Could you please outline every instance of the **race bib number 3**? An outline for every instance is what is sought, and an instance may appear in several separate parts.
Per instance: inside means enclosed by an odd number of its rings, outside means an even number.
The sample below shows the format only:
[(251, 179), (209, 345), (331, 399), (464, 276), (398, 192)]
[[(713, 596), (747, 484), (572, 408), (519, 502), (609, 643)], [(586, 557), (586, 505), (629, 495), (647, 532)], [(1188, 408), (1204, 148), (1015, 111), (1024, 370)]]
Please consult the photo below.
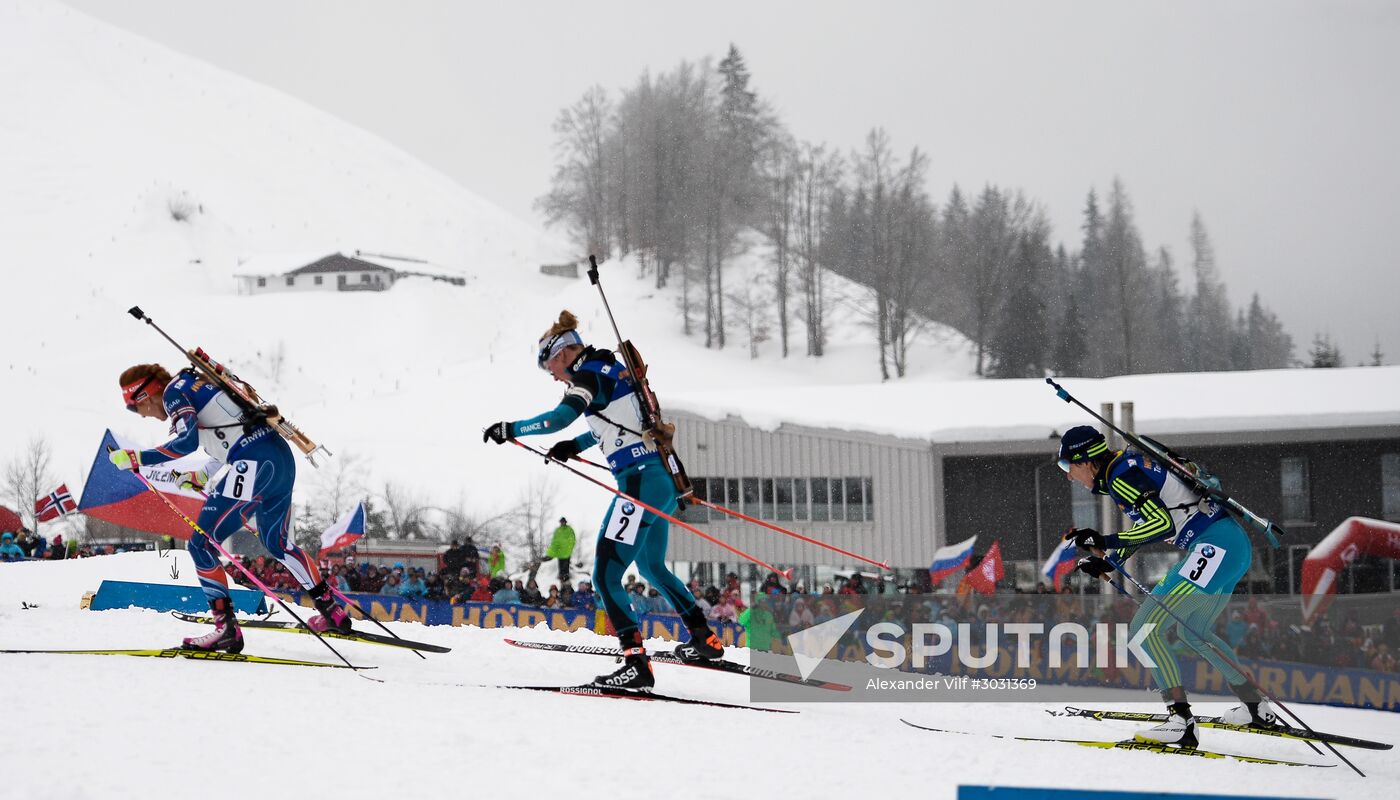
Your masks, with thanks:
[(631, 545), (635, 543), (638, 527), (641, 523), (642, 509), (634, 503), (628, 500), (618, 498), (614, 503), (607, 527), (604, 533), (606, 538), (617, 543)]
[(1201, 543), (1195, 546), (1191, 553), (1179, 569), (1179, 574), (1187, 580), (1200, 587), (1206, 588), (1220, 566), (1226, 553), (1225, 549), (1213, 544)]
[(224, 479), (221, 493), (225, 496), (236, 500), (245, 501), (253, 498), (256, 472), (258, 462), (253, 460), (238, 460), (229, 465), (229, 469)]

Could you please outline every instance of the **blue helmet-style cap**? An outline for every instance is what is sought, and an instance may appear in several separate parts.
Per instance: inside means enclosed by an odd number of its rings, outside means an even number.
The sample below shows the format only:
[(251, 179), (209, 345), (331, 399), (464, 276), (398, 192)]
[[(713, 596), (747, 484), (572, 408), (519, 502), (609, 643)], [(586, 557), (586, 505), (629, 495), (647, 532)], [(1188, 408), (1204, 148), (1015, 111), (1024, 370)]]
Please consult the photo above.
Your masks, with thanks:
[(1087, 424), (1070, 428), (1061, 438), (1057, 462), (1061, 469), (1067, 472), (1072, 464), (1088, 461), (1108, 452), (1108, 446), (1104, 435), (1095, 428)]

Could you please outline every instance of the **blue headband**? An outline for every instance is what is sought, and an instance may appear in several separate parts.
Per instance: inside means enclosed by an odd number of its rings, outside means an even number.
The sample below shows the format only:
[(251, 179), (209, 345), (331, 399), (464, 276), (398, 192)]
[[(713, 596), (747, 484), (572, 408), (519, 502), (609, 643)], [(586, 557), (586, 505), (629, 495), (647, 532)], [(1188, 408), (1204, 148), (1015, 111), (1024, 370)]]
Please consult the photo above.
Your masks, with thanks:
[(575, 330), (570, 329), (542, 338), (539, 343), (540, 347), (537, 354), (537, 363), (540, 369), (546, 369), (547, 362), (559, 352), (570, 345), (583, 345), (582, 339)]

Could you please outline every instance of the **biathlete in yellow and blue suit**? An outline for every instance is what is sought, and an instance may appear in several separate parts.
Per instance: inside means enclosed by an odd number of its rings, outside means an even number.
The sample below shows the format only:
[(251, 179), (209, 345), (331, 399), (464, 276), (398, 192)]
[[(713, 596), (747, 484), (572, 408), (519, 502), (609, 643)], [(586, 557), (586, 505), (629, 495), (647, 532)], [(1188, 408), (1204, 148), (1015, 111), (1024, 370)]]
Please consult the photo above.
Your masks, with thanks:
[(1144, 545), (1165, 541), (1187, 553), (1151, 591), (1161, 602), (1143, 602), (1129, 627), (1134, 636), (1148, 623), (1154, 626), (1143, 639), (1143, 648), (1157, 665), (1150, 671), (1170, 711), (1167, 721), (1136, 736), (1140, 740), (1192, 746), (1197, 745), (1197, 725), (1184, 689), (1179, 665), (1165, 638), (1174, 625), (1180, 638), (1218, 669), (1243, 703), (1222, 715), (1228, 722), (1266, 726), (1274, 724), (1275, 714), (1244, 674), (1205, 643), (1204, 638), (1239, 663), (1231, 646), (1214, 632), (1214, 625), (1252, 561), (1252, 547), (1247, 534), (1219, 503), (1214, 503), (1151, 456), (1134, 450), (1110, 451), (1104, 436), (1090, 425), (1073, 427), (1062, 436), (1057, 461), (1069, 479), (1098, 495), (1107, 495), (1134, 524), (1122, 533), (1102, 533), (1091, 528), (1071, 529), (1065, 536), (1093, 554), (1081, 559), (1077, 569), (1109, 581), (1117, 566)]

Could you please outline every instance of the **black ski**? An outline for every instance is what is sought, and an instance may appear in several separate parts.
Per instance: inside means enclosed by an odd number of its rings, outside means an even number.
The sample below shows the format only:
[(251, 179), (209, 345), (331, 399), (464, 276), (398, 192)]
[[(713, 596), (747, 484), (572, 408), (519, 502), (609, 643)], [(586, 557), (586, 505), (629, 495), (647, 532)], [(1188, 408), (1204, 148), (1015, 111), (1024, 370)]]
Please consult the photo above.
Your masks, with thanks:
[[(682, 660), (669, 651), (647, 651), (654, 662), (694, 667), (835, 691), (851, 691), (851, 686), (840, 683), (809, 678), (805, 679), (798, 675), (773, 671), (726, 660), (719, 660), (695, 662)], [(618, 657), (622, 656), (620, 648), (523, 641), (506, 639), (507, 643), (517, 647), (544, 651)]]
[(756, 706), (673, 696), (643, 691), (587, 685), (573, 686), (484, 686), (480, 688), (495, 688), (547, 692), (568, 695), (644, 701), (666, 702), (708, 707), (741, 710), (748, 710), (773, 713), (799, 713), (792, 710)]
[[(1283, 738), (1326, 743), (1372, 750), (1389, 750), (1394, 746), (1387, 743), (1325, 732), (1310, 732), (1306, 729), (1280, 725), (1265, 728), (1223, 722), (1220, 717), (1196, 716), (1197, 724), (1204, 727)], [(1068, 706), (1062, 711), (1046, 711), (1053, 716), (1079, 717), (1100, 720), (1118, 720), (1138, 722), (1165, 722), (1167, 714), (1086, 709)]]
[(1179, 747), (1162, 743), (1136, 741), (1138, 740), (1110, 741), (1082, 740), (1063, 738), (1045, 738), (973, 733), (964, 731), (934, 728), (920, 725), (901, 719), (907, 725), (921, 730), (944, 733), (977, 736), (1019, 741), (1064, 743), (1103, 749), (1113, 749), (1212, 759), (1229, 759), (1250, 763), (1325, 768), (1337, 766), (1333, 764), (1317, 764), (1204, 750), (1199, 748)]
[[(337, 631), (322, 631), (321, 636), (351, 641), (356, 641), (437, 653), (449, 653), (451, 648), (438, 645), (397, 638), (385, 635), (355, 630), (348, 633)], [(312, 631), (303, 625), (291, 622), (277, 621), (265, 619), (240, 619), (238, 623), (240, 627), (312, 635)], [(172, 615), (183, 621), (204, 624), (214, 624), (214, 619), (207, 615), (194, 615), (173, 610)]]
[(213, 651), (186, 650), (177, 648), (165, 649), (100, 649), (78, 650), (0, 650), (0, 654), (51, 654), (74, 655), (108, 655), (198, 660), (209, 661), (335, 668), (348, 668), (358, 670), (376, 669), (373, 667), (350, 666), (325, 662), (289, 659)]

